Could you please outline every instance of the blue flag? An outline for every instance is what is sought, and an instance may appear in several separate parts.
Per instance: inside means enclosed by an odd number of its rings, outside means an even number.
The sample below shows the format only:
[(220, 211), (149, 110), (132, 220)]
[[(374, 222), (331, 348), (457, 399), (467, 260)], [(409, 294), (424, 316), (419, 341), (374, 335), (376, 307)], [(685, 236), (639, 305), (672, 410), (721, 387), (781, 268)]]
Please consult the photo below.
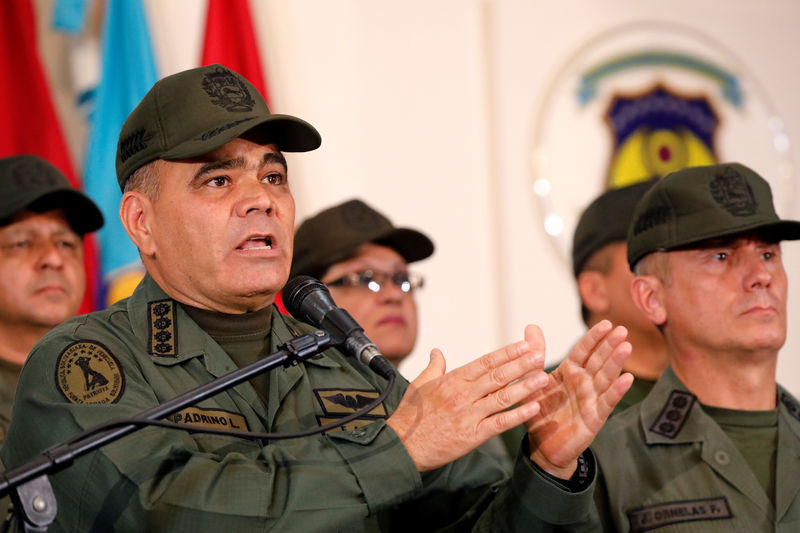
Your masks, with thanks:
[(85, 167), (84, 188), (102, 210), (106, 223), (98, 233), (100, 244), (100, 266), (102, 281), (100, 309), (122, 297), (128, 296), (144, 272), (137, 251), (120, 222), (118, 213), (121, 197), (115, 170), (115, 157), (118, 138), (121, 127), (128, 115), (158, 79), (145, 10), (140, 0), (107, 0), (101, 44), (101, 72), (96, 94), (96, 103), (90, 119), (89, 138)]

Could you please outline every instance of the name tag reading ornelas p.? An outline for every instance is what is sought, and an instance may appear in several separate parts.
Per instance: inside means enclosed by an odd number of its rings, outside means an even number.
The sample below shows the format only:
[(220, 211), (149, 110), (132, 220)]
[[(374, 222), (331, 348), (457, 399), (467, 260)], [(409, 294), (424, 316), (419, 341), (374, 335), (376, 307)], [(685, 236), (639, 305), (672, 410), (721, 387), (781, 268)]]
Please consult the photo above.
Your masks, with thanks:
[(630, 528), (632, 532), (643, 532), (669, 525), (678, 523), (708, 520), (730, 519), (734, 517), (726, 497), (721, 497), (704, 499), (660, 503), (626, 511), (630, 522)]
[(235, 413), (220, 409), (204, 409), (196, 407), (188, 407), (168, 417), (173, 422), (190, 426), (217, 429), (229, 429), (234, 430), (249, 431), (246, 419), (241, 414)]

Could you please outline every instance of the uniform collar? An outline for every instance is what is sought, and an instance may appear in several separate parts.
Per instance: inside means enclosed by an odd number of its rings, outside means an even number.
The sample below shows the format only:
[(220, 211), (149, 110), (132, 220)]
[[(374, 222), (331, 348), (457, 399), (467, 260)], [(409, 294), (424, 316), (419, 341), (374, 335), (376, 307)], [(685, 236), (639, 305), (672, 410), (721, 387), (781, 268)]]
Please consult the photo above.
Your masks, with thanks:
[[(708, 433), (708, 425), (713, 423), (713, 419), (704, 412), (695, 395), (691, 393), (676, 375), (670, 365), (658, 380), (651, 392), (641, 403), (640, 420), (647, 444), (673, 444), (705, 441)], [(779, 420), (787, 425), (800, 440), (800, 403), (787, 391), (778, 384), (777, 391)]]

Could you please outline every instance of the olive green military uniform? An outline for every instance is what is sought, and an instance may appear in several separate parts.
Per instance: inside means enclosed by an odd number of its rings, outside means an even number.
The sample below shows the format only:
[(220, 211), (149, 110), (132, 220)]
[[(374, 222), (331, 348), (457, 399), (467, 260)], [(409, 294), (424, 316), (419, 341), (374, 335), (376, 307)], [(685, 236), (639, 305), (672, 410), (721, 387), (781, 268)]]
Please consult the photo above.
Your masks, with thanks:
[(21, 365), (0, 359), (0, 443), (4, 438), (11, 420), (15, 391), (19, 375), (21, 369)]
[(785, 390), (778, 387), (777, 458), (774, 505), (735, 444), (707, 413), (669, 367), (648, 396), (637, 406), (611, 419), (601, 431), (592, 446), (599, 465), (599, 477), (596, 494), (600, 518), (606, 531), (720, 532), (800, 531), (800, 404)]
[[(425, 531), (456, 521), (460, 530), (477, 524), (479, 530), (547, 530), (545, 522), (565, 523), (586, 517), (592, 507), (591, 485), (575, 494), (541, 474), (527, 457), (519, 456), (510, 483), (491, 459), (475, 452), (438, 470), (420, 475), (400, 440), (385, 422), (402, 396), (408, 384), (402, 380), (382, 406), (346, 430), (297, 439), (268, 442), (148, 427), (78, 460), (70, 468), (51, 477), (59, 505), (58, 519), (50, 531), (293, 531), (366, 531), (414, 526)], [(106, 420), (127, 418), (235, 369), (233, 361), (196, 323), (147, 276), (131, 297), (101, 312), (78, 317), (54, 329), (36, 346), (22, 371), (13, 422), (1, 457), (7, 465), (17, 465), (44, 449)], [(248, 382), (174, 415), (173, 421), (208, 427), (288, 432), (316, 426), (356, 410), (359, 398), (375, 398), (386, 382), (333, 349), (320, 358), (269, 373), (266, 405)], [(278, 313), (272, 313), (271, 348), (313, 329)]]

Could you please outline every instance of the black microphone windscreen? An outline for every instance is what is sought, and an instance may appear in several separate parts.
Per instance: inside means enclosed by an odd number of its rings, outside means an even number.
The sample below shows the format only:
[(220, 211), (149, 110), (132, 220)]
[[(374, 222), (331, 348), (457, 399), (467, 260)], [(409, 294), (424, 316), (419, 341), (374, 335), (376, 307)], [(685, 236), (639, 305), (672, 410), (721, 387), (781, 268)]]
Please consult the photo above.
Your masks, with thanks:
[(291, 315), (297, 319), (318, 327), (327, 312), (336, 307), (327, 287), (318, 280), (310, 276), (301, 275), (293, 278), (286, 284), (283, 290), (283, 297), (284, 305)]

